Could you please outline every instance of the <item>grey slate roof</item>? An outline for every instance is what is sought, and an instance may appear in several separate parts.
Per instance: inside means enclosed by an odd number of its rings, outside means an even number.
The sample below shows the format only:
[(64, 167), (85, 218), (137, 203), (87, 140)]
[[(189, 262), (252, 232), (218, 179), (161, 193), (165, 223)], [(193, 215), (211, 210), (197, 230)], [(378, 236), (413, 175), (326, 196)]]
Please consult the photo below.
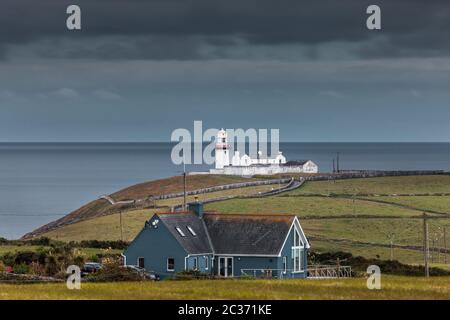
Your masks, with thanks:
[(310, 160), (290, 160), (292, 161), (288, 161), (282, 166), (302, 166)]
[[(196, 254), (211, 253), (213, 252), (207, 235), (203, 221), (199, 217), (192, 213), (168, 213), (166, 214), (157, 214), (161, 221), (165, 225), (180, 244), (189, 254)], [(181, 236), (175, 228), (179, 227), (185, 235), (185, 237)], [(189, 225), (197, 235), (193, 236), (187, 228)]]
[(215, 254), (238, 254), (261, 255), (278, 255), (288, 234), (291, 225), (294, 219), (294, 215), (263, 215), (241, 214), (213, 214), (209, 213), (204, 215), (204, 219), (212, 244)]

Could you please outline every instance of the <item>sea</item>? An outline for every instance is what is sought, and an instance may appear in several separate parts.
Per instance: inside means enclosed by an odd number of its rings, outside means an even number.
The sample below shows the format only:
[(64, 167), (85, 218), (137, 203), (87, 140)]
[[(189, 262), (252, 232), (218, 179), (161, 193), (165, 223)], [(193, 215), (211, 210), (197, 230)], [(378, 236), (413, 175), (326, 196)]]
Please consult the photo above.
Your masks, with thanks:
[[(9, 239), (16, 239), (42, 225), (59, 218), (102, 195), (112, 193), (127, 186), (146, 181), (182, 174), (183, 166), (172, 164), (171, 155), (173, 144), (169, 143), (0, 143), (0, 236)], [(450, 170), (450, 143), (280, 143), (280, 149), (288, 160), (310, 159), (317, 163), (321, 172), (331, 172), (333, 159), (339, 151), (340, 169), (415, 170)], [(208, 165), (187, 165), (186, 171), (200, 171), (209, 169)]]

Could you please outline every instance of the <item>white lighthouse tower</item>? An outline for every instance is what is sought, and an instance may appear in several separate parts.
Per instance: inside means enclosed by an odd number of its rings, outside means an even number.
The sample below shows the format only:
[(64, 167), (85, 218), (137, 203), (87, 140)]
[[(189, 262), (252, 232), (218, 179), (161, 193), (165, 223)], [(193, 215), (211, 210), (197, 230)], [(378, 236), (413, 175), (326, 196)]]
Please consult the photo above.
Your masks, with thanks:
[(218, 131), (215, 149), (215, 168), (218, 169), (222, 169), (226, 166), (230, 165), (229, 151), (230, 145), (229, 147), (227, 137), (227, 133), (222, 127), (222, 129)]

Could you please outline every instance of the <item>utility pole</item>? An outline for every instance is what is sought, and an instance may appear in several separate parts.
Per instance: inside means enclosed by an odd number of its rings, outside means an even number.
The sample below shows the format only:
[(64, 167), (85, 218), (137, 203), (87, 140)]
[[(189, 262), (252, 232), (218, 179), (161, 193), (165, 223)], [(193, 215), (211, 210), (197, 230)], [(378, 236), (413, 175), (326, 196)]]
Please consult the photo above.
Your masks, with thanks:
[(331, 172), (335, 173), (336, 171), (335, 163), (335, 159), (333, 157), (332, 162), (332, 169), (333, 171)]
[(121, 241), (124, 241), (123, 234), (123, 225), (122, 214), (122, 210), (119, 211), (120, 221), (120, 229), (121, 237)]
[(444, 253), (444, 264), (447, 264), (447, 254), (446, 237), (446, 226), (444, 226), (443, 231), (443, 237)]
[(339, 157), (340, 153), (338, 151), (337, 153), (336, 159), (337, 165), (337, 173), (341, 172), (340, 171), (340, 162), (339, 164), (340, 160)]
[(425, 277), (429, 277), (429, 252), (428, 233), (428, 226), (427, 217), (426, 213), (423, 213), (423, 245), (424, 255), (425, 273)]
[(183, 196), (183, 210), (186, 211), (187, 209), (187, 193), (186, 189), (187, 185), (186, 178), (186, 171), (185, 162), (183, 162)]

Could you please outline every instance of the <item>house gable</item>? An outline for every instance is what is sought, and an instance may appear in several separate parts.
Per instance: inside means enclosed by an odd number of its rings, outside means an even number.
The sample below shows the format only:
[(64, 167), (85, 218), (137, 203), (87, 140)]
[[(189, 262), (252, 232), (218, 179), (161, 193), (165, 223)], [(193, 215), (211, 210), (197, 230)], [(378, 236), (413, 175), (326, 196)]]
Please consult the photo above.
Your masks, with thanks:
[[(160, 220), (161, 219), (156, 213), (151, 219), (146, 222), (144, 227), (123, 254), (126, 260), (125, 265), (138, 265), (138, 259), (143, 257), (145, 270), (154, 271), (163, 276), (173, 275), (173, 273), (184, 270), (184, 260), (187, 253), (184, 249), (167, 228)], [(175, 261), (175, 266), (174, 271), (167, 271), (167, 260), (172, 257)]]

